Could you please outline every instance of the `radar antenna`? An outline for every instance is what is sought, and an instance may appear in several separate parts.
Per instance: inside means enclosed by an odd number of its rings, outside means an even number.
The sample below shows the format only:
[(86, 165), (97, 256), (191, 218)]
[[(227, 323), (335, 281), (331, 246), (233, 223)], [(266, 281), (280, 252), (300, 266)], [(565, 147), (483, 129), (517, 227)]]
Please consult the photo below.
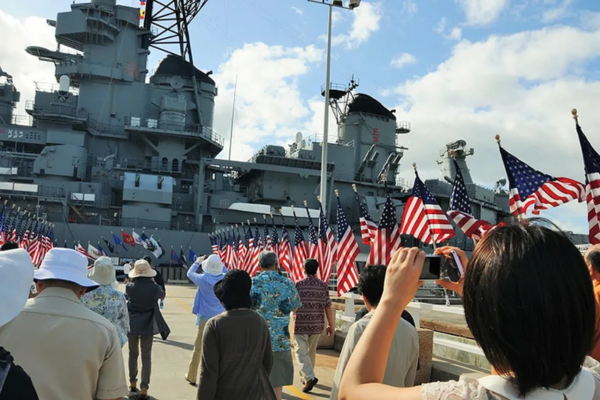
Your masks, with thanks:
[[(353, 91), (359, 86), (359, 82), (355, 80), (353, 75), (349, 84), (345, 85), (330, 83), (330, 104), (338, 125), (341, 123), (347, 114), (348, 108), (349, 105), (354, 98)], [(325, 96), (325, 85), (322, 86), (322, 95)]]
[[(144, 27), (152, 33), (150, 40), (150, 46), (167, 53), (179, 56), (193, 65), (193, 60), (189, 29), (189, 25), (196, 16), (206, 4), (209, 0), (146, 0)], [(168, 49), (178, 45), (179, 51), (172, 51)]]

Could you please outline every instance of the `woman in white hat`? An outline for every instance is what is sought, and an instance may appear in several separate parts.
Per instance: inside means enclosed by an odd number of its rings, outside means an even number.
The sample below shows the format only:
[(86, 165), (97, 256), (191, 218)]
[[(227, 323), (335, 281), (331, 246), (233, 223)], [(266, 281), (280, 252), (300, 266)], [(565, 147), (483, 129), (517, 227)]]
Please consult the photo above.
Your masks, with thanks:
[(137, 260), (129, 274), (130, 283), (126, 285), (126, 292), (130, 320), (129, 347), (129, 369), (130, 391), (134, 393), (138, 393), (137, 385), (138, 365), (137, 361), (141, 351), (142, 370), (139, 394), (140, 400), (148, 399), (148, 390), (150, 381), (151, 365), (151, 354), (154, 334), (160, 334), (165, 341), (170, 332), (169, 328), (161, 314), (158, 305), (158, 300), (164, 297), (164, 290), (152, 280), (156, 275), (156, 271), (151, 268), (146, 260)]
[[(27, 302), (33, 280), (33, 265), (30, 257), (25, 249), (15, 249), (0, 252), (0, 327), (4, 326), (19, 314)], [(38, 400), (35, 388), (30, 378), (24, 370), (13, 363), (13, 358), (9, 352), (0, 346), (0, 399), (7, 399)]]
[(127, 337), (129, 330), (129, 317), (126, 300), (123, 293), (115, 289), (113, 285), (116, 280), (114, 265), (109, 257), (99, 257), (94, 263), (93, 267), (88, 272), (88, 277), (100, 285), (97, 289), (87, 293), (81, 297), (81, 301), (86, 307), (107, 319), (116, 327), (121, 345), (122, 347), (127, 341)]

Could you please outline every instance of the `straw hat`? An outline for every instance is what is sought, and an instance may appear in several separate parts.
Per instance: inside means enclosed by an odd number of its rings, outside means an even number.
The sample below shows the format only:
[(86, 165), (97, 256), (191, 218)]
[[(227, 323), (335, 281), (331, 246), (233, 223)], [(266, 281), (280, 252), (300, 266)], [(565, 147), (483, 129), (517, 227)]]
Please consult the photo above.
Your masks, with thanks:
[(98, 258), (94, 263), (93, 267), (88, 271), (88, 277), (99, 284), (103, 286), (112, 285), (116, 281), (115, 270), (112, 261), (109, 257), (104, 256)]
[(12, 320), (21, 312), (27, 301), (33, 281), (34, 269), (30, 256), (25, 249), (14, 249), (0, 252), (0, 305), (0, 326), (4, 325)]
[(212, 275), (219, 275), (223, 274), (223, 264), (221, 258), (217, 255), (213, 254), (206, 258), (201, 264), (202, 270), (206, 273)]
[(75, 250), (66, 248), (52, 248), (46, 255), (39, 269), (34, 272), (34, 280), (40, 281), (53, 279), (62, 280), (75, 283), (82, 287), (87, 288), (91, 290), (99, 286), (96, 282), (88, 278), (87, 258), (82, 254)]
[(147, 277), (151, 278), (156, 276), (157, 272), (151, 268), (148, 262), (144, 260), (139, 260), (135, 262), (133, 269), (128, 274), (130, 279), (141, 277)]

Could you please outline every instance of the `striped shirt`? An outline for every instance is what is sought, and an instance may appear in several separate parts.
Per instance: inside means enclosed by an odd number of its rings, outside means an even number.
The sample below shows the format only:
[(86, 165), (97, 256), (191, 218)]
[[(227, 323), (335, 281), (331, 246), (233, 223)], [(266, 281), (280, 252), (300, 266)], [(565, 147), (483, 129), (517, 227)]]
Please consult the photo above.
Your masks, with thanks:
[(324, 311), (326, 307), (331, 306), (331, 299), (330, 299), (327, 285), (322, 281), (313, 275), (309, 275), (308, 277), (296, 283), (296, 287), (302, 302), (302, 307), (297, 310), (294, 329), (295, 334), (321, 334), (324, 329)]

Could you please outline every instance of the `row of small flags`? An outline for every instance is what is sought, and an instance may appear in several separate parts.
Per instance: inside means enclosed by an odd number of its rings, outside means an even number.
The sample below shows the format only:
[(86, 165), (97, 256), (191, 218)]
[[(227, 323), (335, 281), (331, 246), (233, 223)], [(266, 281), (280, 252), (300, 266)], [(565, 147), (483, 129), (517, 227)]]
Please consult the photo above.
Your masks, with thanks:
[[(282, 225), (282, 240), (278, 239), (274, 218), (271, 213), (272, 236), (269, 231), (266, 215), (264, 215), (264, 244), (256, 220), (253, 232), (249, 220), (246, 227), (241, 223), (242, 233), (237, 226), (210, 235), (213, 253), (218, 254), (229, 269), (242, 269), (253, 276), (258, 270), (258, 255), (263, 249), (273, 251), (278, 255), (280, 263), (294, 282), (304, 279), (303, 263), (306, 258), (316, 258), (319, 262), (318, 278), (328, 283), (332, 274), (334, 263), (337, 263), (338, 297), (358, 284), (358, 274), (355, 264), (359, 249), (336, 190), (337, 204), (337, 242), (324, 216), (320, 200), (319, 230), (315, 227), (307, 207), (309, 242), (305, 240), (296, 215), (293, 210), (295, 224), (293, 246), (284, 221)], [(364, 204), (360, 201), (354, 185), (355, 198), (359, 205), (361, 237), (363, 243), (371, 247), (367, 265), (387, 264), (394, 252), (401, 247), (401, 235), (409, 235), (424, 243), (434, 245), (446, 242), (455, 235), (455, 231), (448, 217), (471, 239), (480, 240), (484, 234), (504, 223), (494, 225), (474, 217), (462, 174), (457, 162), (453, 158), (456, 174), (452, 188), (448, 213), (444, 212), (419, 176), (414, 163), (415, 179), (411, 195), (405, 205), (401, 224), (397, 221), (395, 205), (388, 193), (379, 224), (371, 218)], [(584, 160), (585, 184), (569, 178), (550, 176), (534, 169), (501, 147), (500, 137), (496, 136), (501, 156), (509, 182), (509, 201), (511, 214), (518, 219), (525, 219), (529, 210), (534, 214), (576, 200), (580, 202), (586, 201), (588, 206), (589, 238), (591, 244), (600, 243), (600, 156), (593, 148), (582, 131), (577, 118), (577, 110), (572, 110)]]
[(9, 210), (7, 207), (7, 201), (5, 201), (0, 212), (0, 246), (6, 242), (12, 241), (18, 244), (20, 248), (27, 250), (31, 258), (34, 265), (39, 266), (43, 260), (47, 252), (54, 247), (54, 225), (36, 218), (29, 212), (21, 212), (20, 208), (15, 209), (15, 205)]
[[(108, 240), (101, 236), (101, 238), (109, 252), (113, 253), (117, 252), (115, 246), (121, 246), (125, 252), (128, 252), (128, 244), (132, 249), (139, 245), (146, 249), (157, 259), (161, 257), (165, 254), (165, 251), (159, 242), (151, 235), (149, 238), (143, 231), (140, 235), (133, 230), (132, 234), (122, 231), (122, 238), (111, 231), (111, 235), (114, 242), (114, 245)], [(86, 249), (80, 242), (74, 243), (73, 248), (90, 259), (94, 260), (102, 256), (107, 256), (108, 254), (98, 241), (96, 246), (93, 246), (89, 241)], [(69, 247), (66, 240), (64, 247)]]

